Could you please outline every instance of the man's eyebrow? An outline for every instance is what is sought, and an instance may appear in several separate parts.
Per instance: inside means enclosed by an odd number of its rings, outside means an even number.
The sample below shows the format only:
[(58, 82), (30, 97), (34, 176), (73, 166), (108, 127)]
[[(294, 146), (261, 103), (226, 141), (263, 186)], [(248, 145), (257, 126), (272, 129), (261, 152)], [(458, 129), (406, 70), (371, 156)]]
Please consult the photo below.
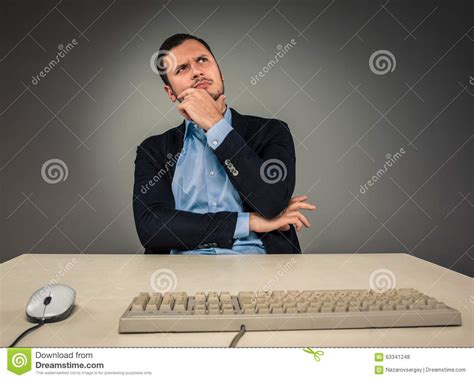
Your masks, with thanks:
[(188, 61), (185, 62), (185, 63), (177, 65), (175, 69), (175, 73), (178, 69), (186, 67), (188, 65)]
[[(176, 66), (175, 73), (178, 69), (182, 68), (184, 68), (188, 65), (188, 61), (187, 61), (184, 63)], [(201, 58), (208, 58), (208, 55), (206, 54), (200, 54), (200, 55), (192, 59), (195, 60), (195, 61)]]

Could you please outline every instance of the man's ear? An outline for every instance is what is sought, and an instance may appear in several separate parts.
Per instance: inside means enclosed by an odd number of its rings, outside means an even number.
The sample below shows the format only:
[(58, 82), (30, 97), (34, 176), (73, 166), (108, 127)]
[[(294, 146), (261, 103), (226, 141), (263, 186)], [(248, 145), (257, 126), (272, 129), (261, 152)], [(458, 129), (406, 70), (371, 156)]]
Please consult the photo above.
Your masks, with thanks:
[(165, 85), (163, 88), (164, 90), (167, 94), (170, 99), (173, 103), (176, 102), (177, 99), (174, 93), (174, 92), (169, 85)]

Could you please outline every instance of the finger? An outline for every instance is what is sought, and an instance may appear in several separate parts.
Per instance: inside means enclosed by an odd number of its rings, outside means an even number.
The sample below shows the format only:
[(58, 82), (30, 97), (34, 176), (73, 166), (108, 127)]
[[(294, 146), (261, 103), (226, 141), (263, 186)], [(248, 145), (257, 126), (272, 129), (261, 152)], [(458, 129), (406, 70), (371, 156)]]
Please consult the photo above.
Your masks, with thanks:
[(303, 196), (296, 196), (290, 199), (289, 204), (296, 202), (303, 201), (307, 199), (308, 197), (305, 195), (301, 195)]
[(186, 119), (190, 121), (192, 121), (192, 119), (186, 111), (180, 111), (180, 114)]
[(182, 104), (179, 104), (177, 107), (179, 112), (182, 116), (188, 120), (192, 120), (188, 113), (187, 112)]
[(300, 232), (303, 226), (303, 223), (297, 218), (296, 217), (295, 223), (297, 232)]
[(220, 106), (224, 103), (225, 99), (225, 97), (222, 93), (222, 95), (220, 95), (216, 101), (216, 103)]
[(191, 94), (197, 91), (199, 91), (200, 90), (192, 87), (190, 87), (181, 92), (177, 97), (179, 100), (183, 100), (186, 96)]
[(218, 107), (221, 113), (224, 113), (225, 111), (225, 99), (226, 99), (225, 95), (221, 95), (217, 100)]
[(288, 220), (296, 216), (296, 211), (287, 211), (282, 217), (286, 220)]
[(287, 224), (279, 228), (280, 231), (286, 231), (290, 230), (290, 226)]
[(304, 215), (300, 212), (297, 211), (293, 213), (291, 217), (293, 220), (293, 218), (297, 218), (298, 221), (308, 228), (310, 227), (310, 225), (308, 221)]
[(288, 221), (288, 225), (291, 229), (291, 226), (295, 226), (296, 222), (299, 219), (296, 217), (291, 217), (293, 218), (289, 218)]
[(301, 213), (299, 213), (298, 217), (301, 222), (308, 228), (310, 227), (310, 224), (306, 217)]
[(300, 209), (315, 210), (316, 208), (316, 206), (308, 203), (302, 202), (295, 202), (288, 206), (288, 209), (292, 211)]
[(294, 212), (286, 216), (284, 220), (284, 223), (289, 225), (294, 224), (295, 224), (298, 222), (300, 222), (299, 217), (297, 213), (298, 212)]

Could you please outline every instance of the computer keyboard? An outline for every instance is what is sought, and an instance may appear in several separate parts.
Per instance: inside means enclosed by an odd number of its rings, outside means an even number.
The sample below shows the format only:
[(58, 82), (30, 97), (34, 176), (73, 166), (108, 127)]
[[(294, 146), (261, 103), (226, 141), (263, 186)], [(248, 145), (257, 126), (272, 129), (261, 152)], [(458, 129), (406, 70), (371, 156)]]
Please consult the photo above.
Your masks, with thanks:
[(206, 332), (239, 331), (243, 325), (246, 331), (375, 328), (462, 325), (461, 313), (434, 298), (410, 288), (402, 288), (380, 292), (371, 290), (336, 290), (242, 291), (235, 295), (225, 292), (198, 292), (191, 297), (184, 292), (150, 293), (142, 292), (134, 298), (121, 317), (119, 325), (119, 333), (158, 332)]

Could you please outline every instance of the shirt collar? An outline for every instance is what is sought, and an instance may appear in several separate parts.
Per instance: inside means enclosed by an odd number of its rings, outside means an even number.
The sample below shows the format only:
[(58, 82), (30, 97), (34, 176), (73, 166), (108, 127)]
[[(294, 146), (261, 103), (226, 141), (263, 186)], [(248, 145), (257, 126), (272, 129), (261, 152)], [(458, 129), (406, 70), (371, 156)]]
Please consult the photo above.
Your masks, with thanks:
[[(185, 122), (185, 135), (184, 139), (186, 139), (192, 131), (199, 133), (198, 131), (201, 130), (203, 134), (204, 130), (191, 121), (186, 119)], [(226, 106), (226, 110), (224, 114), (224, 118), (229, 125), (232, 125), (232, 116), (230, 108), (227, 104)]]

